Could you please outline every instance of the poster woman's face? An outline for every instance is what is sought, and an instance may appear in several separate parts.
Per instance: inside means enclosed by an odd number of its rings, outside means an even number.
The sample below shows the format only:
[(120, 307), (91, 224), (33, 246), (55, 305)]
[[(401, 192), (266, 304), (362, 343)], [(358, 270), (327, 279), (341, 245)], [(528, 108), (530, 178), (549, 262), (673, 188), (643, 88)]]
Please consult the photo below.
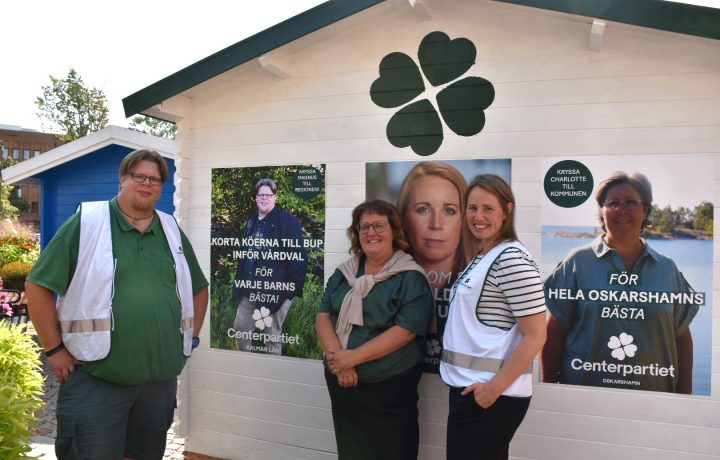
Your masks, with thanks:
[(610, 188), (606, 194), (604, 203), (600, 210), (609, 237), (620, 238), (630, 236), (639, 237), (642, 229), (642, 223), (645, 217), (649, 204), (643, 203), (640, 195), (636, 189), (629, 184), (625, 183), (621, 183)]
[(445, 261), (452, 263), (460, 240), (462, 225), (462, 212), (459, 193), (453, 183), (446, 179), (436, 176), (423, 176), (414, 183), (412, 188), (408, 207), (405, 212), (404, 219), (404, 226), (415, 257), (420, 265), (436, 264)]

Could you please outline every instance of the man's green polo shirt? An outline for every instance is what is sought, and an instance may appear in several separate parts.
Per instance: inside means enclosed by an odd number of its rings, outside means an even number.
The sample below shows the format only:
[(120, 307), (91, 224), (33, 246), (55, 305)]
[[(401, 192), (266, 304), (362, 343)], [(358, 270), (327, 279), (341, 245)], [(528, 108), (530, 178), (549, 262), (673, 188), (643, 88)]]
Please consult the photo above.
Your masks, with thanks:
[[(177, 293), (173, 258), (157, 214), (147, 229), (142, 234), (129, 224), (120, 213), (115, 197), (110, 202), (113, 251), (117, 264), (115, 275), (115, 291), (112, 304), (113, 324), (110, 353), (102, 360), (84, 363), (86, 372), (105, 381), (127, 385), (176, 378), (186, 362), (182, 350), (182, 337), (180, 333), (181, 309)], [(45, 249), (27, 278), (31, 281), (64, 296), (76, 267), (79, 247), (80, 217), (79, 211), (65, 222)], [(190, 268), (193, 294), (197, 293), (208, 285), (186, 236), (181, 232), (183, 250)]]

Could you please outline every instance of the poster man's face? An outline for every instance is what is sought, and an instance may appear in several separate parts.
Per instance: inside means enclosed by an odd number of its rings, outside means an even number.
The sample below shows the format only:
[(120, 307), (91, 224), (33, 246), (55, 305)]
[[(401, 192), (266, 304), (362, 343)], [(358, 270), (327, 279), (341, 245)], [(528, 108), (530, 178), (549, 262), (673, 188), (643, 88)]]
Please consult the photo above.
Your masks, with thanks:
[(424, 267), (445, 262), (449, 264), (446, 270), (451, 271), (455, 255), (460, 239), (462, 224), (462, 216), (459, 192), (451, 182), (438, 176), (423, 176), (413, 184), (410, 201), (404, 217), (404, 224), (416, 260)]
[(263, 214), (267, 214), (271, 212), (275, 205), (275, 200), (276, 196), (270, 187), (263, 185), (259, 189), (256, 195), (256, 202), (259, 213)]

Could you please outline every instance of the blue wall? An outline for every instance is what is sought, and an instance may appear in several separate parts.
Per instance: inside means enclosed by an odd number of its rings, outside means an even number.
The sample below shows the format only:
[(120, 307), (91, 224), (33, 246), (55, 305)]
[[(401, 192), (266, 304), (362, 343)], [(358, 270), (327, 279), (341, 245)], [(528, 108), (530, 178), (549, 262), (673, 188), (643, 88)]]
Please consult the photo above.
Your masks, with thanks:
[[(110, 145), (46, 171), (36, 176), (41, 180), (40, 220), (41, 248), (47, 245), (63, 222), (73, 214), (80, 202), (87, 201), (107, 200), (117, 195), (119, 183), (119, 166), (121, 161), (132, 149), (117, 145)], [(157, 205), (157, 209), (171, 214), (174, 212), (173, 195), (175, 190), (173, 179), (175, 170), (174, 161), (166, 158), (169, 170), (169, 176)]]

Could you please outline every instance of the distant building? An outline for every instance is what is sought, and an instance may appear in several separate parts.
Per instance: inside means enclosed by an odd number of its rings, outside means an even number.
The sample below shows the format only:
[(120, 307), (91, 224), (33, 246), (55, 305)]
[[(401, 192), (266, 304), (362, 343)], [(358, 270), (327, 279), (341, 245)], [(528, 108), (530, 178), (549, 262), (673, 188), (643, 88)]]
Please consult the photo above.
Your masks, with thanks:
[(107, 200), (118, 194), (119, 164), (126, 155), (135, 149), (148, 149), (156, 151), (166, 158), (168, 165), (168, 183), (163, 189), (157, 208), (162, 211), (173, 214), (176, 210), (173, 198), (176, 182), (181, 183), (183, 179), (175, 177), (176, 168), (175, 161), (178, 150), (174, 140), (159, 137), (116, 126), (109, 126), (101, 130), (62, 145), (39, 156), (6, 168), (2, 173), (6, 184), (16, 185), (30, 180), (40, 186), (39, 200), (41, 211), (39, 215), (39, 228), (41, 239), (41, 247), (45, 247), (65, 220), (75, 212), (80, 202), (86, 201)]
[[(38, 156), (63, 144), (56, 134), (39, 132), (31, 129), (21, 128), (20, 126), (0, 124), (0, 144), (2, 146), (1, 159), (11, 158), (19, 163)], [(28, 179), (14, 184), (20, 196), (28, 203), (28, 207), (25, 211), (20, 213), (18, 220), (23, 223), (39, 228), (40, 216), (40, 193), (39, 182), (35, 179)]]

